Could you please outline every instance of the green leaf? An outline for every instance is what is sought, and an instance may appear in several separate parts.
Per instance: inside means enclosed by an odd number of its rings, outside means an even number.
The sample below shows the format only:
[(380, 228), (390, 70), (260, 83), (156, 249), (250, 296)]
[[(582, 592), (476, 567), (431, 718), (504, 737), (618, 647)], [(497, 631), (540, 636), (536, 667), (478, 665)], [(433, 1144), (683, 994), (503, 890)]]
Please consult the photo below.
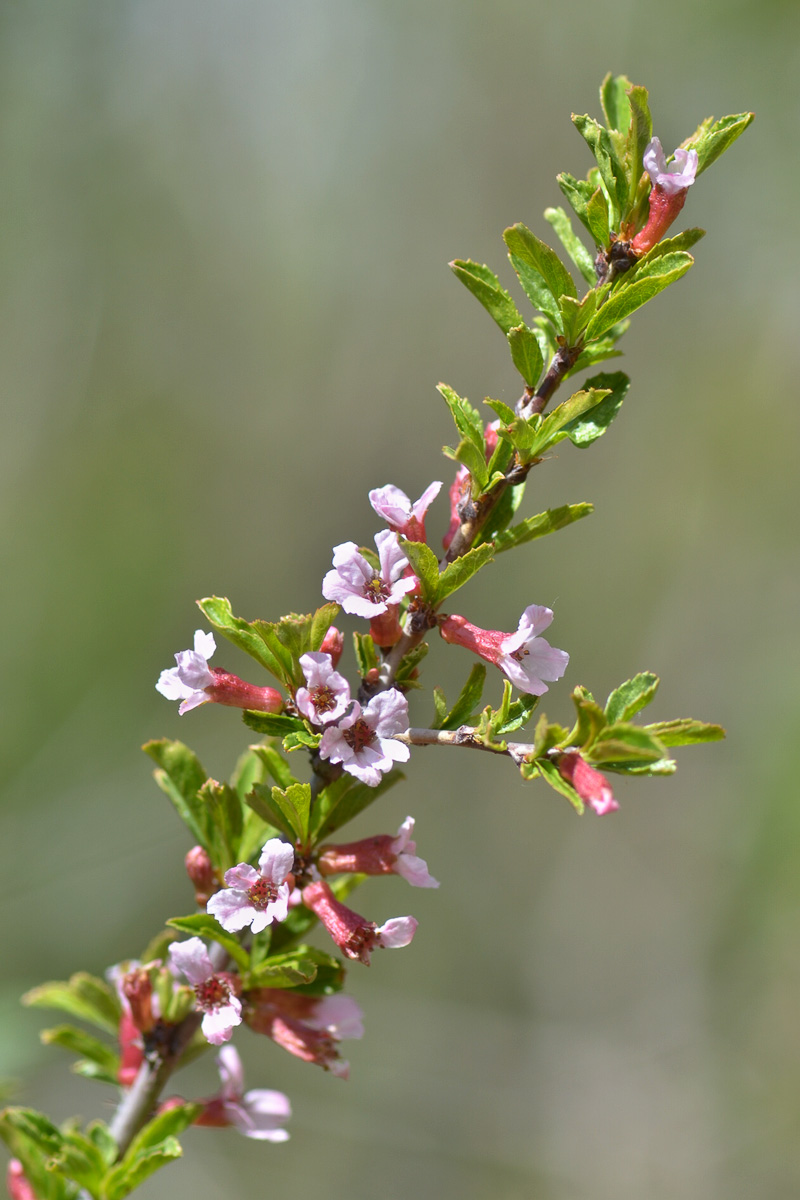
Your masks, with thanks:
[(282, 954), (272, 955), (266, 959), (247, 975), (245, 982), (245, 990), (258, 987), (285, 988), (293, 988), (299, 985), (306, 985), (315, 981), (318, 971), (318, 966), (314, 955), (321, 953), (306, 946), (302, 946)]
[(531, 388), (535, 388), (541, 375), (543, 367), (543, 358), (539, 342), (534, 333), (525, 326), (521, 325), (510, 330), (507, 335), (513, 363), (525, 381)]
[(494, 730), (495, 734), (501, 736), (514, 732), (526, 724), (539, 702), (539, 697), (531, 694), (523, 693), (514, 701), (510, 703), (505, 703), (505, 695), (500, 717), (497, 721)]
[(213, 839), (214, 847), (211, 856), (213, 865), (223, 872), (240, 861), (238, 855), (243, 826), (242, 805), (236, 791), (226, 783), (222, 784), (209, 778), (200, 790), (199, 797), (206, 809), (215, 835)]
[(653, 700), (660, 682), (659, 677), (649, 672), (642, 672), (622, 684), (611, 692), (606, 702), (605, 709), (606, 717), (610, 724), (619, 721), (627, 722), (638, 712), (649, 704)]
[(644, 726), (647, 732), (657, 738), (660, 743), (665, 746), (677, 746), (722, 740), (726, 736), (724, 728), (715, 724), (710, 724), (689, 718), (684, 718), (663, 722), (658, 722)]
[(306, 731), (298, 731), (290, 733), (284, 737), (282, 743), (284, 750), (291, 752), (301, 749), (308, 749), (315, 751), (318, 747), (322, 738), (322, 733), (311, 734)]
[[(511, 254), (540, 275), (556, 303), (562, 295), (577, 297), (576, 288), (571, 276), (555, 252), (522, 223), (517, 223), (504, 231), (504, 239)], [(521, 319), (514, 324), (522, 324)]]
[(312, 614), (300, 614), (292, 613), (285, 615), (277, 622), (254, 621), (250, 627), (260, 636), (281, 666), (283, 680), (287, 686), (293, 687), (303, 684), (304, 678), (298, 659), (307, 652), (318, 651), (326, 633), (339, 611), (338, 605), (330, 603), (323, 606)]
[[(257, 745), (250, 748), (261, 761), (271, 777), (278, 786), (284, 789), (293, 783), (298, 782), (294, 777), (288, 763), (274, 747), (270, 746)], [(253, 786), (259, 781), (254, 781)]]
[(63, 1025), (54, 1028), (42, 1030), (39, 1037), (44, 1045), (55, 1045), (83, 1057), (99, 1068), (102, 1073), (100, 1077), (111, 1083), (116, 1083), (119, 1064), (119, 1054), (109, 1046), (83, 1030), (67, 1025)]
[(649, 108), (648, 92), (646, 88), (639, 86), (631, 86), (628, 92), (630, 122), (627, 128), (626, 152), (630, 181), (628, 196), (628, 210), (634, 205), (640, 180), (644, 170), (643, 161), (643, 154), (652, 137), (652, 120)]
[(497, 553), (540, 537), (563, 528), (587, 515), (593, 511), (593, 504), (582, 502), (577, 504), (560, 506), (535, 515), (524, 520), (515, 526), (497, 535), (494, 542)]
[(400, 544), (422, 586), (422, 595), (425, 602), (431, 604), (435, 603), (439, 582), (438, 558), (426, 543), (411, 541), (401, 537)]
[(444, 710), (440, 713), (437, 706), (437, 721), (432, 728), (452, 730), (457, 728), (468, 721), (478, 707), (481, 699), (486, 676), (486, 666), (481, 663), (476, 663), (473, 667), (467, 680), (453, 707), (448, 714), (445, 703)]
[(501, 287), (497, 276), (486, 266), (467, 260), (455, 260), (449, 264), (454, 273), (479, 301), (506, 334), (513, 327), (522, 325), (522, 318), (509, 293)]
[(167, 922), (168, 926), (191, 935), (215, 941), (224, 948), (242, 970), (246, 970), (249, 966), (249, 955), (243, 948), (235, 937), (225, 932), (215, 917), (208, 913), (197, 913), (182, 917), (171, 918)]
[[(182, 1156), (182, 1148), (176, 1138), (168, 1137), (159, 1145), (141, 1151), (134, 1156), (128, 1153), (120, 1164), (109, 1172), (104, 1182), (104, 1200), (120, 1200), (138, 1187), (157, 1170)], [(192, 1106), (199, 1110), (201, 1106)]]
[(51, 1169), (58, 1171), (72, 1179), (93, 1196), (99, 1196), (101, 1183), (106, 1173), (107, 1164), (99, 1148), (88, 1138), (76, 1129), (65, 1129), (62, 1148), (52, 1161)]
[(274, 647), (268, 646), (256, 627), (257, 623), (251, 623), (233, 615), (230, 603), (226, 598), (208, 597), (198, 601), (198, 605), (211, 624), (226, 638), (259, 662), (282, 683), (287, 683), (286, 654), (277, 656)]
[(50, 1156), (57, 1155), (63, 1147), (64, 1137), (60, 1130), (43, 1114), (31, 1109), (19, 1107), (5, 1108), (0, 1115), (0, 1128), (3, 1132), (4, 1139), (9, 1143), (5, 1133), (12, 1130), (21, 1133), (41, 1150), (43, 1154)]
[(48, 982), (31, 989), (22, 998), (22, 1002), (27, 1006), (54, 1008), (91, 1023), (116, 1036), (121, 1015), (121, 1007), (115, 991), (104, 981), (84, 972), (78, 972), (72, 976), (68, 982)]
[[(554, 297), (539, 272), (518, 256), (509, 253), (509, 260), (518, 278), (523, 289), (534, 308), (544, 314), (546, 319), (551, 323), (553, 332), (549, 340), (555, 344), (555, 340), (561, 328), (561, 317), (558, 302)], [(544, 359), (547, 355), (540, 342)], [(536, 333), (535, 327), (532, 332)]]
[(610, 234), (612, 219), (606, 195), (601, 187), (596, 187), (586, 203), (586, 218), (587, 224), (597, 246), (605, 248), (609, 247), (611, 241)]
[(607, 726), (598, 736), (591, 746), (584, 752), (587, 759), (594, 763), (638, 761), (639, 762), (655, 762), (665, 757), (664, 745), (655, 735), (643, 728), (623, 722), (617, 722)]
[(439, 384), (437, 389), (445, 400), (450, 410), (462, 440), (454, 452), (448, 447), (444, 447), (444, 453), (466, 466), (472, 477), (474, 494), (480, 494), (488, 483), (483, 423), (480, 415), (467, 400), (460, 397), (448, 385)]
[(624, 167), (619, 158), (608, 131), (596, 121), (587, 115), (572, 115), (572, 121), (594, 154), (600, 174), (613, 207), (612, 223), (617, 226), (621, 214), (625, 209), (627, 197), (629, 193), (629, 180)]
[(591, 232), (591, 227), (588, 220), (587, 207), (589, 201), (596, 189), (596, 185), (586, 180), (579, 180), (565, 171), (556, 177), (560, 188), (565, 197), (585, 227)]
[(181, 820), (186, 824), (196, 841), (206, 849), (210, 848), (212, 830), (208, 815), (198, 793), (208, 777), (206, 772), (193, 752), (181, 742), (168, 739), (148, 741), (142, 748), (158, 765), (160, 770), (155, 772), (155, 780), (172, 802)]
[(603, 434), (617, 415), (630, 387), (630, 379), (624, 372), (600, 373), (586, 381), (586, 388), (606, 391), (610, 393), (588, 412), (567, 423), (562, 429), (573, 443), (580, 448), (585, 448)]
[(585, 280), (594, 288), (597, 281), (593, 258), (573, 229), (571, 221), (566, 211), (561, 207), (549, 207), (544, 212), (544, 217), (550, 223), (573, 263), (577, 266)]
[(265, 736), (284, 737), (291, 733), (308, 732), (308, 726), (305, 721), (300, 718), (282, 714), (273, 714), (252, 710), (243, 710), (242, 716), (245, 724), (254, 731)]
[(595, 741), (605, 728), (607, 724), (605, 715), (590, 693), (584, 687), (578, 686), (573, 691), (571, 697), (576, 709), (577, 717), (576, 725), (569, 735), (569, 744), (579, 746), (585, 750)]
[(346, 774), (324, 788), (316, 800), (313, 808), (311, 822), (311, 836), (315, 843), (326, 838), (347, 823), (397, 783), (405, 777), (399, 770), (394, 769), (383, 776), (378, 786), (373, 788), (355, 780), (351, 776)]
[(395, 673), (395, 683), (406, 687), (422, 687), (416, 680), (415, 673), (419, 665), (429, 652), (429, 643), (421, 642), (413, 649), (404, 655)]
[(715, 121), (713, 117), (706, 118), (691, 137), (682, 144), (683, 148), (696, 150), (698, 155), (698, 176), (720, 156), (739, 137), (755, 118), (754, 112), (730, 115)]
[(559, 301), (565, 339), (569, 345), (573, 346), (578, 344), (581, 334), (595, 313), (597, 305), (609, 289), (610, 285), (604, 284), (599, 288), (589, 290), (580, 302), (573, 297), (563, 296)]
[(627, 284), (636, 280), (642, 271), (646, 269), (654, 260), (679, 251), (688, 251), (700, 240), (705, 236), (706, 231), (698, 227), (692, 227), (672, 237), (662, 239), (645, 254), (633, 268), (620, 278), (617, 290), (622, 289)]
[(694, 260), (690, 254), (678, 252), (664, 256), (651, 262), (651, 271), (643, 277), (641, 273), (634, 282), (615, 292), (589, 323), (586, 332), (586, 339), (591, 340), (605, 334), (619, 321), (629, 316), (672, 283), (680, 279), (693, 264)]
[(525, 454), (526, 461), (539, 456), (546, 450), (568, 435), (563, 428), (590, 410), (594, 409), (605, 397), (608, 393), (606, 389), (587, 388), (575, 393), (546, 416), (541, 422), (532, 441)]
[(274, 802), (272, 798), (272, 790), (267, 786), (260, 784), (255, 784), (253, 790), (246, 798), (245, 802), (265, 823), (272, 826), (291, 841), (295, 840), (296, 836), (292, 825), (283, 812)]
[(494, 547), (489, 543), (472, 549), (449, 564), (441, 574), (439, 580), (436, 603), (440, 604), (449, 596), (461, 587), (480, 570), (493, 560), (494, 554)]
[(609, 129), (625, 133), (629, 128), (631, 117), (631, 107), (628, 97), (628, 90), (631, 86), (630, 82), (625, 75), (614, 76), (609, 72), (604, 78), (601, 84), (600, 93), (601, 104)]
[(359, 673), (363, 679), (371, 669), (378, 669), (379, 663), (376, 647), (374, 641), (369, 634), (354, 632), (353, 637), (355, 654)]
[(561, 775), (554, 763), (546, 758), (537, 758), (535, 765), (544, 781), (554, 790), (567, 798), (579, 814), (583, 814), (585, 807), (581, 798), (575, 790)]
[(272, 823), (289, 834), (292, 840), (304, 843), (308, 835), (308, 827), (311, 792), (310, 785), (306, 783), (294, 783), (284, 790), (276, 786), (272, 788), (268, 799), (266, 788), (256, 785), (253, 793), (264, 805), (261, 815), (268, 820), (267, 812), (273, 815)]

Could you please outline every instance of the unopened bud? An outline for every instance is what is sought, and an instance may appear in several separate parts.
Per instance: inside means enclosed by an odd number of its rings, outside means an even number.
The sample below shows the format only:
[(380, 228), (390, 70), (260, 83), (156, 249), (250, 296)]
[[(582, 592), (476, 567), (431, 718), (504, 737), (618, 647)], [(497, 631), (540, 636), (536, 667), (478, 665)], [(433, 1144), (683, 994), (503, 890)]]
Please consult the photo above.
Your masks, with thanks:
[(327, 653), (330, 657), (332, 662), (332, 666), (336, 668), (343, 652), (344, 636), (335, 626), (331, 626), (328, 630), (320, 646), (320, 652)]
[(592, 766), (575, 750), (561, 754), (558, 763), (559, 772), (564, 779), (571, 784), (582, 800), (590, 804), (598, 815), (604, 815), (620, 808), (614, 797), (612, 789), (604, 775)]
[(132, 1021), (136, 1028), (143, 1034), (151, 1032), (155, 1024), (155, 1015), (153, 1009), (153, 992), (151, 976), (148, 970), (140, 968), (127, 973), (122, 980), (122, 992), (128, 1002)]
[(187, 874), (195, 889), (195, 900), (198, 907), (205, 908), (209, 899), (220, 887), (208, 853), (203, 847), (197, 845), (187, 852), (185, 859), (185, 866)]
[(24, 1172), (23, 1165), (18, 1159), (12, 1158), (9, 1162), (7, 1170), (6, 1182), (8, 1194), (11, 1200), (37, 1200), (35, 1193)]

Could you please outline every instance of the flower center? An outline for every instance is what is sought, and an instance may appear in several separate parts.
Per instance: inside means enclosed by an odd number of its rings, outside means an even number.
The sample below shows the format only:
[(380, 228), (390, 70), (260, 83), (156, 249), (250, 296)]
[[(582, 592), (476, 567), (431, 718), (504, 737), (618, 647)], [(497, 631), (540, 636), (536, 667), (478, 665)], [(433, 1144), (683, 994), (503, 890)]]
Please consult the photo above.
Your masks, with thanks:
[(523, 658), (529, 655), (530, 652), (527, 646), (524, 645), (515, 651), (509, 656), (518, 662), (522, 662)]
[(230, 988), (226, 981), (216, 975), (212, 975), (206, 980), (195, 986), (195, 991), (198, 1007), (205, 1012), (211, 1012), (227, 1003), (230, 998)]
[(390, 590), (379, 575), (374, 575), (369, 582), (365, 584), (363, 592), (365, 598), (375, 603), (380, 603), (386, 600), (390, 594)]
[(330, 711), (336, 707), (336, 696), (328, 685), (322, 684), (310, 691), (310, 696), (317, 713), (325, 713)]
[(360, 718), (351, 727), (343, 732), (344, 739), (353, 749), (356, 753), (368, 746), (373, 742), (375, 734), (373, 730), (364, 719)]
[(266, 879), (262, 877), (251, 886), (247, 891), (247, 895), (254, 908), (261, 910), (265, 910), (271, 902), (275, 900), (278, 894), (278, 889)]

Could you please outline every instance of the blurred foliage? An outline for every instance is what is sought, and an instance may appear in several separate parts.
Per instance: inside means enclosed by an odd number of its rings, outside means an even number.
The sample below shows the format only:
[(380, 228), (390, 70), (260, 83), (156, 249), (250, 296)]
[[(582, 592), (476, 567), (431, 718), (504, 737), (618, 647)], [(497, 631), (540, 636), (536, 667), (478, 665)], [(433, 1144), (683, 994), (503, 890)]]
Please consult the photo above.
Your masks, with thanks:
[[(253, 0), (45, 4), (43, 0), (0, 8), (0, 385), (2, 392), (3, 677), (14, 684), (2, 720), (4, 999), (29, 985), (138, 953), (174, 904), (191, 904), (180, 866), (186, 843), (137, 746), (151, 737), (190, 737), (209, 769), (223, 775), (242, 732), (236, 714), (204, 709), (181, 720), (152, 685), (199, 622), (194, 597), (224, 593), (250, 619), (315, 608), (334, 542), (369, 542), (375, 525), (365, 491), (392, 481), (412, 495), (451, 468), (438, 449), (451, 432), (434, 384), (514, 404), (520, 380), (499, 337), (445, 265), (459, 255), (502, 264), (501, 229), (519, 220), (549, 239), (543, 208), (560, 203), (556, 172), (584, 175), (590, 161), (568, 113), (598, 113), (596, 82), (607, 68), (647, 82), (666, 148), (708, 114), (755, 108), (758, 123), (732, 154), (691, 188), (682, 225), (707, 228), (693, 272), (643, 315), (625, 353), (632, 387), (614, 427), (588, 458), (565, 441), (536, 508), (592, 500), (594, 516), (526, 548), (499, 598), (486, 574), (471, 584), (471, 620), (511, 629), (525, 603), (550, 604), (575, 669), (547, 710), (570, 721), (569, 691), (579, 676), (599, 696), (644, 665), (664, 677), (653, 720), (686, 710), (728, 726), (729, 740), (690, 758), (670, 783), (620, 781), (621, 813), (603, 822), (579, 821), (553, 795), (530, 795), (513, 770), (430, 749), (409, 764), (409, 782), (363, 818), (363, 833), (394, 829), (410, 807), (439, 893), (412, 896), (421, 931), (404, 956), (382, 956), (353, 984), (367, 1016), (348, 1085), (309, 1071), (253, 1039), (249, 1081), (289, 1092), (296, 1110), (287, 1147), (253, 1146), (225, 1131), (188, 1131), (185, 1160), (141, 1195), (248, 1194), (261, 1181), (371, 1200), (377, 1176), (388, 1198), (676, 1197), (791, 1200), (800, 1188), (797, 909), (796, 665), (797, 223), (797, 6), (677, 2), (667, 22), (653, 4), (390, 3)], [(22, 1080), (11, 1102), (44, 1105), (59, 1119), (89, 1104), (85, 1082), (41, 1061), (29, 1014), (8, 1006), (6, 1075)], [(288, 457), (285, 442), (298, 419), (317, 431), (303, 462)], [(461, 688), (464, 665), (435, 645), (448, 697)], [(473, 783), (495, 791), (491, 822), (471, 798)], [(520, 916), (517, 928), (499, 925), (500, 897)], [(412, 906), (401, 880), (385, 903)], [(774, 742), (754, 719), (776, 714)], [(447, 525), (443, 499), (427, 526)]]

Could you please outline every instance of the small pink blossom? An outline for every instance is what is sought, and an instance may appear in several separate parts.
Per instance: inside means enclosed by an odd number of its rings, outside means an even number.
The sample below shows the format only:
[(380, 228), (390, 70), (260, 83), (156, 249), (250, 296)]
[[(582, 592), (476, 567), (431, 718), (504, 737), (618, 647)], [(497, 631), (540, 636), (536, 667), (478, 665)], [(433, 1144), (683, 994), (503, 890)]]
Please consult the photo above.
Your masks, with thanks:
[(182, 942), (172, 942), (169, 947), (169, 966), (173, 974), (183, 974), (194, 989), (196, 1001), (196, 1009), (203, 1012), (202, 1031), (207, 1040), (215, 1046), (231, 1040), (233, 1028), (241, 1023), (242, 1004), (234, 991), (232, 977), (225, 973), (216, 973), (204, 943), (196, 936)]
[(530, 605), (523, 611), (516, 633), (480, 629), (458, 615), (448, 616), (440, 623), (440, 632), (445, 641), (463, 646), (501, 669), (510, 681), (522, 692), (540, 696), (549, 690), (544, 680), (555, 681), (563, 676), (569, 661), (569, 655), (564, 651), (551, 647), (546, 640), (538, 636), (553, 620), (553, 611), (544, 606)]
[(197, 629), (194, 640), (194, 649), (180, 652), (175, 655), (177, 666), (161, 672), (156, 689), (169, 700), (180, 699), (179, 716), (207, 702), (271, 713), (280, 712), (284, 705), (283, 697), (273, 688), (253, 685), (220, 668), (209, 668), (208, 661), (217, 648), (213, 635)]
[(562, 777), (571, 784), (580, 797), (592, 807), (598, 816), (618, 810), (619, 806), (613, 794), (612, 788), (603, 774), (591, 765), (576, 751), (568, 751), (561, 755), (558, 762), (558, 768)]
[(207, 912), (215, 917), (227, 932), (237, 932), (249, 925), (255, 935), (274, 922), (286, 920), (290, 890), (287, 880), (294, 862), (294, 851), (292, 846), (274, 837), (263, 846), (258, 871), (248, 864), (242, 863), (226, 871), (224, 878), (227, 887), (213, 894), (207, 903)]
[(342, 764), (344, 770), (372, 787), (378, 786), (382, 773), (391, 770), (395, 762), (406, 762), (411, 755), (408, 746), (396, 740), (395, 736), (409, 730), (407, 699), (396, 689), (389, 689), (374, 696), (363, 710), (358, 702), (354, 702), (351, 711), (335, 725), (328, 725), (322, 737), (318, 751), (321, 758)]
[(429, 874), (426, 861), (416, 856), (416, 844), (411, 838), (415, 822), (409, 815), (400, 826), (397, 836), (381, 835), (346, 844), (323, 846), (318, 861), (318, 867), (322, 875), (330, 875), (340, 873), (361, 873), (371, 875), (394, 873), (400, 875), (415, 887), (438, 887), (439, 883)]
[(335, 721), (344, 714), (351, 701), (349, 685), (346, 679), (334, 669), (333, 663), (330, 653), (310, 652), (300, 656), (299, 662), (304, 674), (307, 686), (299, 688), (296, 693), (295, 702), (300, 713), (314, 724), (323, 725)]
[(247, 992), (244, 1019), (253, 1030), (268, 1036), (288, 1052), (304, 1061), (313, 1063), (341, 1078), (348, 1078), (349, 1064), (339, 1056), (338, 1042), (345, 1039), (357, 1039), (363, 1036), (362, 1012), (355, 1000), (340, 993), (321, 997), (305, 995), (289, 989), (260, 988)]
[(346, 956), (368, 965), (373, 948), (400, 948), (410, 944), (419, 923), (411, 916), (392, 918), (379, 927), (338, 901), (325, 881), (308, 884), (303, 891), (303, 902), (317, 917)]
[(443, 484), (439, 481), (429, 485), (413, 505), (407, 495), (400, 489), (391, 484), (368, 492), (370, 503), (376, 513), (388, 524), (390, 529), (412, 541), (426, 542), (424, 519), (428, 508)]
[(221, 1084), (219, 1094), (204, 1102), (203, 1111), (194, 1123), (201, 1126), (234, 1126), (247, 1137), (279, 1143), (288, 1140), (289, 1134), (282, 1126), (291, 1116), (291, 1106), (287, 1097), (281, 1092), (267, 1089), (254, 1089), (244, 1093), (244, 1075), (240, 1057), (232, 1044), (221, 1048), (217, 1061)]
[(653, 185), (659, 187), (666, 193), (672, 195), (680, 191), (684, 191), (695, 182), (698, 164), (697, 150), (675, 149), (673, 161), (668, 168), (662, 146), (658, 137), (653, 137), (643, 153), (643, 163)]
[(368, 619), (386, 611), (389, 606), (398, 604), (404, 595), (413, 590), (417, 585), (416, 577), (402, 575), (409, 564), (399, 545), (396, 533), (385, 529), (375, 536), (380, 568), (376, 571), (359, 551), (355, 542), (347, 542), (334, 547), (333, 569), (326, 574), (321, 588), (325, 598), (340, 604), (345, 612)]

